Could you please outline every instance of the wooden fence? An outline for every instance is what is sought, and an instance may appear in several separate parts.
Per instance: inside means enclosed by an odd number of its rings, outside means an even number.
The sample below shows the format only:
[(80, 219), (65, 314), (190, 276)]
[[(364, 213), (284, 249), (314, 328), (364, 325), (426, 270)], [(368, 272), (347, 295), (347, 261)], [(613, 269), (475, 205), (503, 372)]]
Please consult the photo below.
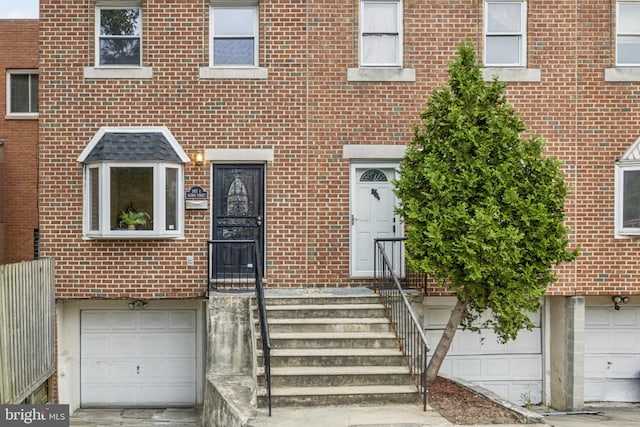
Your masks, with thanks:
[(51, 377), (55, 369), (54, 350), (55, 343), (54, 328), (54, 313), (55, 307), (54, 290), (54, 264), (52, 259), (44, 259), (0, 266), (0, 404), (11, 404), (20, 403), (35, 390)]

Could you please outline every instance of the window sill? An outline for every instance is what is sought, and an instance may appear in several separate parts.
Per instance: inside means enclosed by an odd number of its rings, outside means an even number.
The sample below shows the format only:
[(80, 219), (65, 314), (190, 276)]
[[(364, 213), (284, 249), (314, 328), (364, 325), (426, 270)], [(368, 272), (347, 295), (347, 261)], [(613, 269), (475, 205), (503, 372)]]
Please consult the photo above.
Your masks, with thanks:
[(84, 67), (84, 78), (87, 79), (153, 79), (153, 67), (121, 67), (117, 68), (99, 67)]
[(37, 120), (38, 118), (38, 113), (10, 113), (5, 116), (6, 121), (7, 120)]
[(268, 68), (262, 67), (251, 67), (243, 68), (237, 67), (235, 68), (231, 67), (227, 68), (209, 67), (200, 67), (199, 72), (199, 79), (243, 79), (266, 80), (268, 77)]
[(371, 67), (363, 67), (359, 68), (347, 68), (347, 82), (416, 82), (416, 74), (415, 69), (409, 68), (393, 68)]
[(486, 67), (482, 69), (483, 76), (485, 81), (490, 82), (497, 76), (499, 81), (506, 82), (541, 82), (541, 70), (537, 69), (516, 67)]
[(85, 234), (83, 237), (84, 240), (175, 240), (184, 239), (184, 234), (163, 235), (143, 233), (137, 233), (134, 231), (124, 231), (122, 232), (115, 232), (111, 234), (106, 235), (92, 234)]
[(604, 69), (604, 82), (636, 82), (640, 81), (640, 67), (619, 67), (615, 68), (608, 68)]

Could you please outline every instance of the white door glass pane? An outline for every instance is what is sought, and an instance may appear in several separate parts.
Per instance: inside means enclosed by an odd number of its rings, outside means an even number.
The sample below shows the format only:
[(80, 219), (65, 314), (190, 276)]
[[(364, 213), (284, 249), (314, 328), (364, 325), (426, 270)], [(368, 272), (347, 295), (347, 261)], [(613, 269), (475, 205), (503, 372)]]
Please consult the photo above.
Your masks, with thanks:
[(89, 190), (90, 194), (89, 197), (90, 201), (89, 210), (90, 225), (89, 226), (90, 230), (95, 231), (99, 230), (99, 221), (100, 217), (99, 214), (100, 210), (99, 173), (99, 168), (90, 168), (89, 171)]
[(397, 3), (363, 3), (364, 10), (362, 28), (362, 32), (367, 33), (398, 33), (397, 24)]
[[(111, 208), (110, 217), (111, 229), (149, 230), (153, 229), (154, 185), (154, 167), (111, 167), (110, 172), (110, 204)], [(133, 215), (137, 213), (141, 215)], [(125, 215), (130, 212), (130, 215)]]
[(486, 65), (520, 65), (520, 36), (500, 36), (498, 37), (487, 37), (485, 49), (486, 49)]
[(488, 33), (521, 33), (521, 11), (522, 5), (519, 3), (488, 3), (488, 14), (487, 27)]
[(623, 227), (628, 228), (635, 228), (640, 227), (640, 171), (625, 171), (623, 175)]
[(374, 35), (363, 37), (363, 65), (398, 65), (397, 36), (391, 36)]
[(636, 65), (640, 64), (640, 36), (635, 37), (630, 36), (626, 37), (618, 37), (617, 54), (617, 65), (623, 64)]
[(217, 36), (240, 36), (254, 35), (254, 18), (255, 8), (215, 8), (213, 13), (214, 17), (214, 34)]
[(214, 39), (214, 46), (213, 59), (214, 65), (254, 65), (255, 59), (254, 42), (254, 38), (246, 39), (236, 39), (231, 38), (227, 39)]
[(132, 8), (128, 9), (100, 9), (100, 35), (123, 36), (140, 36), (141, 32), (141, 14), (139, 8)]
[(166, 216), (165, 218), (166, 230), (173, 231), (177, 229), (177, 221), (178, 215), (177, 208), (178, 204), (177, 201), (178, 193), (177, 189), (178, 175), (178, 170), (173, 168), (167, 168), (166, 172), (165, 199), (166, 207), (165, 205)]
[(618, 20), (618, 28), (617, 30), (618, 34), (640, 34), (640, 3), (627, 3), (621, 2), (618, 9), (619, 13)]

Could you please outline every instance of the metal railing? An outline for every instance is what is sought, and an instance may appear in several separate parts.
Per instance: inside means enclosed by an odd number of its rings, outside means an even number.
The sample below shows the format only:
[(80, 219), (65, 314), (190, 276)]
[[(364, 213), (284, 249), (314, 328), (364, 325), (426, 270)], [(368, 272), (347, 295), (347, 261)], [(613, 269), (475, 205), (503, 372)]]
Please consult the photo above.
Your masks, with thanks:
[(262, 261), (262, 254), (259, 256), (255, 255), (259, 249), (256, 240), (208, 240), (208, 278), (209, 290), (248, 291), (254, 287), (257, 275), (262, 279), (262, 272), (257, 273), (257, 259)]
[(208, 281), (210, 290), (248, 290), (255, 284), (255, 293), (257, 302), (263, 358), (266, 393), (269, 417), (272, 411), (271, 393), (270, 356), (271, 345), (266, 306), (264, 294), (262, 254), (256, 240), (208, 240)]
[(426, 380), (427, 354), (430, 349), (427, 338), (421, 325), (412, 309), (410, 304), (401, 285), (401, 276), (404, 269), (404, 239), (400, 238), (374, 239), (374, 272), (377, 291), (380, 295), (386, 311), (399, 340), (401, 350), (409, 367), (412, 376), (422, 400), (425, 412), (427, 407), (427, 384)]

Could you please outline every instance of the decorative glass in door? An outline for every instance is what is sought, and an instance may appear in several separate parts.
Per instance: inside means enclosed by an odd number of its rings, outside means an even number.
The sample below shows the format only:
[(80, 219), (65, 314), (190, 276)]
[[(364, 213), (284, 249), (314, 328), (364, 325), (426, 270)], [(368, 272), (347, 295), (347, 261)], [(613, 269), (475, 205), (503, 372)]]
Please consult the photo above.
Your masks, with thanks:
[(256, 241), (259, 252), (264, 260), (264, 165), (213, 165), (213, 240), (230, 240), (229, 244), (216, 244), (212, 253), (216, 277), (228, 277), (232, 275), (249, 276), (255, 274), (255, 269), (253, 253), (254, 249), (253, 244), (243, 243), (234, 243), (230, 241), (247, 240)]

